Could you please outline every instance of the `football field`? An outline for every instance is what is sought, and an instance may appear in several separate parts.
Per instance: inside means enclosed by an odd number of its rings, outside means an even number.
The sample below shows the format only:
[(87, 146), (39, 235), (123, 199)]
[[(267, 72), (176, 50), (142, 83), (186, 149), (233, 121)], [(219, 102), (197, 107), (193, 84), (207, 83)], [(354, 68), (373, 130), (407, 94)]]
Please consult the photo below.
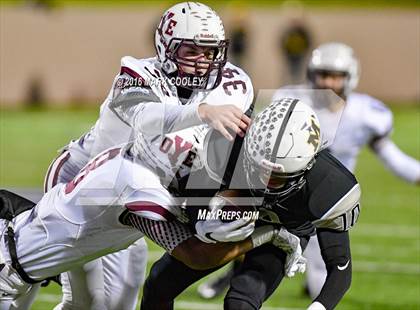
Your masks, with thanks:
[[(420, 309), (420, 191), (418, 187), (405, 183), (387, 171), (375, 157), (367, 150), (363, 150), (355, 173), (362, 187), (362, 211), (358, 223), (351, 231), (353, 270), (353, 279), (351, 289), (336, 309)], [(0, 110), (0, 188), (25, 188), (41, 190), (44, 175), (50, 162), (56, 155), (56, 151), (70, 140), (78, 137), (93, 125), (98, 115), (98, 109), (82, 109), (22, 110)], [(417, 106), (399, 107), (395, 105), (391, 107), (394, 113), (394, 131), (392, 138), (401, 149), (416, 158), (420, 159), (420, 111)], [(265, 304), (263, 309), (305, 309), (310, 301), (303, 293), (303, 275), (292, 279), (285, 279), (277, 290)], [(181, 295), (175, 305), (175, 309), (222, 309), (223, 297), (208, 302), (200, 299), (196, 293), (196, 284)], [(41, 289), (33, 308), (37, 310), (52, 309), (60, 299), (60, 288), (54, 284)], [(156, 246), (149, 243), (149, 266), (164, 253)]]

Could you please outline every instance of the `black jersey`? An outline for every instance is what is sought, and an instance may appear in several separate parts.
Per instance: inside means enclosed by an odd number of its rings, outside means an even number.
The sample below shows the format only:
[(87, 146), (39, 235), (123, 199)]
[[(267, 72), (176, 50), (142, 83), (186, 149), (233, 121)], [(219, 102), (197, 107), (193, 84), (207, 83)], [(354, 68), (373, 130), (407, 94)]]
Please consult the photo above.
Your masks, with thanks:
[(311, 170), (309, 170), (305, 176), (305, 183), (300, 189), (296, 190), (285, 197), (265, 196), (260, 211), (260, 220), (266, 222), (278, 223), (283, 225), (290, 231), (298, 235), (310, 235), (314, 233), (315, 227), (340, 231), (346, 231), (355, 224), (358, 218), (360, 210), (359, 202), (360, 196), (360, 187), (352, 173), (350, 172), (327, 151), (325, 150), (317, 155), (315, 163)]
[[(202, 197), (207, 196), (209, 201), (218, 190), (234, 189), (239, 190), (240, 196), (249, 197), (250, 204), (256, 205), (260, 212), (259, 221), (280, 224), (296, 235), (303, 236), (308, 236), (315, 233), (315, 228), (323, 228), (338, 231), (346, 231), (356, 223), (360, 212), (359, 200), (361, 192), (360, 187), (352, 173), (348, 170), (326, 150), (321, 151), (316, 157), (314, 165), (304, 176), (304, 185), (284, 196), (270, 195), (260, 196), (250, 189), (247, 180), (246, 172), (243, 167), (243, 151), (237, 140), (232, 144), (215, 131), (207, 144), (213, 146), (208, 148), (205, 164), (206, 168), (192, 174), (183, 185), (182, 195), (188, 197), (197, 196)], [(199, 189), (195, 186), (188, 190), (186, 184), (203, 184), (207, 183)], [(190, 214), (190, 221), (195, 222), (196, 210)], [(218, 176), (212, 180), (211, 176)]]

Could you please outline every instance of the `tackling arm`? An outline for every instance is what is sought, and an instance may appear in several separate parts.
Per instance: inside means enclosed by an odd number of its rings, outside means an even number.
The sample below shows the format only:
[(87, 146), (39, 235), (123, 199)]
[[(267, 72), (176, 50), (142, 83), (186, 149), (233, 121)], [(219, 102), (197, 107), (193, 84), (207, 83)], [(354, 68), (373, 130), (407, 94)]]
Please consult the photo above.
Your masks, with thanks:
[(122, 219), (122, 223), (135, 227), (141, 231), (154, 242), (176, 258), (192, 269), (201, 270), (209, 269), (215, 267), (220, 266), (256, 247), (271, 241), (274, 233), (272, 226), (266, 226), (255, 229), (251, 235), (244, 240), (236, 242), (227, 242), (207, 243), (200, 240), (194, 236), (188, 226), (176, 220), (163, 221), (153, 220), (139, 216), (133, 213), (130, 213)]
[(112, 100), (109, 105), (110, 109), (124, 122), (131, 127), (137, 129), (141, 132), (147, 135), (156, 135), (179, 130), (201, 124), (203, 123), (199, 116), (198, 111), (199, 105), (187, 105), (183, 106), (177, 104), (171, 96), (167, 98), (168, 102), (162, 102), (162, 99), (154, 93), (152, 89), (148, 87), (131, 87), (114, 92)]
[(375, 140), (369, 145), (372, 149), (378, 156), (387, 168), (388, 168), (396, 175), (408, 182), (420, 184), (420, 165), (419, 161), (409, 156), (400, 150), (390, 138), (385, 137), (380, 139)]

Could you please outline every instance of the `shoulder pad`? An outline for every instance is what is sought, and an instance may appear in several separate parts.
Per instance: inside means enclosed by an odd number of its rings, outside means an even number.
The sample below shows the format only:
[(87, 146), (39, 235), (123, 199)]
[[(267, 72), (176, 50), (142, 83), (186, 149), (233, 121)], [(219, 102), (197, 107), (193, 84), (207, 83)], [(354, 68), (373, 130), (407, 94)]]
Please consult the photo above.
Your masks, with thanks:
[(360, 186), (358, 183), (331, 208), (319, 219), (313, 222), (317, 228), (322, 228), (335, 230), (342, 231), (346, 231), (350, 229), (357, 221), (360, 213), (360, 201), (361, 191)]
[(358, 104), (362, 105), (361, 109), (363, 110), (364, 121), (366, 125), (372, 132), (374, 136), (379, 137), (385, 136), (389, 134), (392, 130), (393, 126), (393, 117), (392, 113), (388, 107), (381, 101), (366, 94), (356, 93), (350, 94), (349, 100), (351, 100)]
[(154, 58), (141, 59), (137, 59), (133, 57), (129, 56), (125, 56), (121, 58), (120, 75), (125, 75), (134, 79), (138, 78), (145, 82), (143, 86), (147, 86), (148, 84), (147, 82), (155, 78), (154, 74), (156, 61)]

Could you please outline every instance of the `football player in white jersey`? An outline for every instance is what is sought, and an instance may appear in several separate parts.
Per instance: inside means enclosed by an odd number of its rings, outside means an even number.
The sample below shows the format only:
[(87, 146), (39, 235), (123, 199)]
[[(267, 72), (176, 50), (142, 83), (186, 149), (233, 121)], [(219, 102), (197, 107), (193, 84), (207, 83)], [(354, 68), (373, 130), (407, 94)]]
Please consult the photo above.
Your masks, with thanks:
[[(392, 112), (380, 101), (366, 94), (353, 92), (358, 83), (360, 72), (359, 63), (354, 54), (352, 48), (344, 44), (335, 42), (323, 44), (313, 51), (307, 69), (307, 84), (287, 86), (279, 89), (274, 95), (274, 99), (289, 97), (297, 98), (309, 104), (316, 110), (323, 129), (323, 134), (335, 138), (329, 148), (332, 154), (348, 169), (353, 172), (355, 168), (357, 157), (361, 149), (367, 145), (377, 156), (394, 174), (411, 183), (420, 184), (420, 165), (418, 161), (402, 152), (394, 143), (390, 137), (393, 127), (392, 120)], [(316, 236), (310, 239), (310, 241), (304, 253), (307, 259), (307, 289), (312, 298), (317, 297), (324, 283), (327, 272), (321, 256)], [(232, 271), (222, 276), (200, 285), (198, 292), (203, 298), (211, 298), (222, 292), (229, 283)], [(335, 113), (324, 113), (325, 107), (316, 100), (317, 92), (313, 92), (312, 89), (330, 89), (344, 100), (344, 105), (336, 104), (333, 109)]]
[[(278, 247), (282, 247), (290, 235), (284, 231), (275, 231), (271, 225), (254, 228), (255, 223), (243, 218), (227, 223), (217, 222), (216, 226), (206, 221), (202, 222), (198, 230), (202, 233), (195, 236), (187, 225), (182, 223), (181, 202), (173, 197), (162, 184), (162, 179), (151, 165), (141, 160), (140, 155), (131, 142), (124, 146), (106, 150), (94, 158), (69, 183), (60, 183), (47, 192), (37, 205), (8, 191), (0, 190), (0, 309), (29, 309), (28, 298), (43, 280), (68, 270), (76, 270), (84, 264), (101, 256), (121, 250), (146, 235), (174, 257), (195, 270), (212, 268), (224, 264), (238, 255), (268, 242), (277, 242)], [(110, 309), (104, 296), (95, 295), (96, 299), (78, 300), (73, 309)], [(132, 265), (129, 273), (143, 273), (142, 266)], [(90, 289), (88, 282), (76, 283), (69, 276), (70, 284), (81, 285), (85, 289)], [(202, 238), (211, 239), (213, 243), (201, 242)], [(291, 252), (291, 263), (293, 268), (295, 257)], [(303, 259), (298, 252), (296, 261)], [(104, 291), (96, 282), (95, 288)], [(101, 281), (101, 278), (96, 278), (91, 281)]]
[[(57, 184), (69, 182), (90, 159), (107, 148), (132, 140), (132, 129), (137, 128), (145, 137), (135, 145), (143, 161), (147, 162), (161, 172), (175, 163), (186, 154), (194, 156), (193, 150), (199, 146), (209, 125), (195, 126), (206, 123), (217, 129), (228, 139), (233, 138), (227, 129), (240, 134), (246, 129), (249, 119), (244, 113), (251, 105), (253, 98), (253, 89), (251, 81), (244, 71), (228, 62), (226, 58), (228, 44), (220, 18), (211, 8), (196, 2), (176, 4), (165, 12), (157, 28), (155, 36), (156, 57), (145, 59), (136, 59), (132, 57), (123, 57), (121, 61), (121, 70), (114, 80), (111, 90), (101, 108), (99, 119), (91, 130), (76, 141), (71, 142), (60, 156), (51, 164), (45, 180), (45, 192)], [(128, 250), (102, 258), (85, 266), (85, 273), (80, 271), (74, 272), (73, 280), (78, 274), (81, 281), (88, 283), (89, 290), (79, 290), (77, 285), (70, 285), (68, 278), (71, 274), (62, 276), (63, 290), (64, 295), (62, 305), (58, 308), (77, 305), (77, 300), (96, 299), (98, 294), (105, 294), (108, 299), (107, 304), (110, 309), (132, 309), (135, 305), (137, 295), (142, 279), (138, 274), (130, 273), (133, 265), (146, 266), (145, 254), (146, 248), (144, 240), (140, 240)], [(105, 293), (100, 289), (102, 282), (94, 280), (101, 277), (106, 268)], [(185, 168), (181, 167), (177, 175), (181, 177)], [(173, 132), (163, 139), (162, 132)]]

